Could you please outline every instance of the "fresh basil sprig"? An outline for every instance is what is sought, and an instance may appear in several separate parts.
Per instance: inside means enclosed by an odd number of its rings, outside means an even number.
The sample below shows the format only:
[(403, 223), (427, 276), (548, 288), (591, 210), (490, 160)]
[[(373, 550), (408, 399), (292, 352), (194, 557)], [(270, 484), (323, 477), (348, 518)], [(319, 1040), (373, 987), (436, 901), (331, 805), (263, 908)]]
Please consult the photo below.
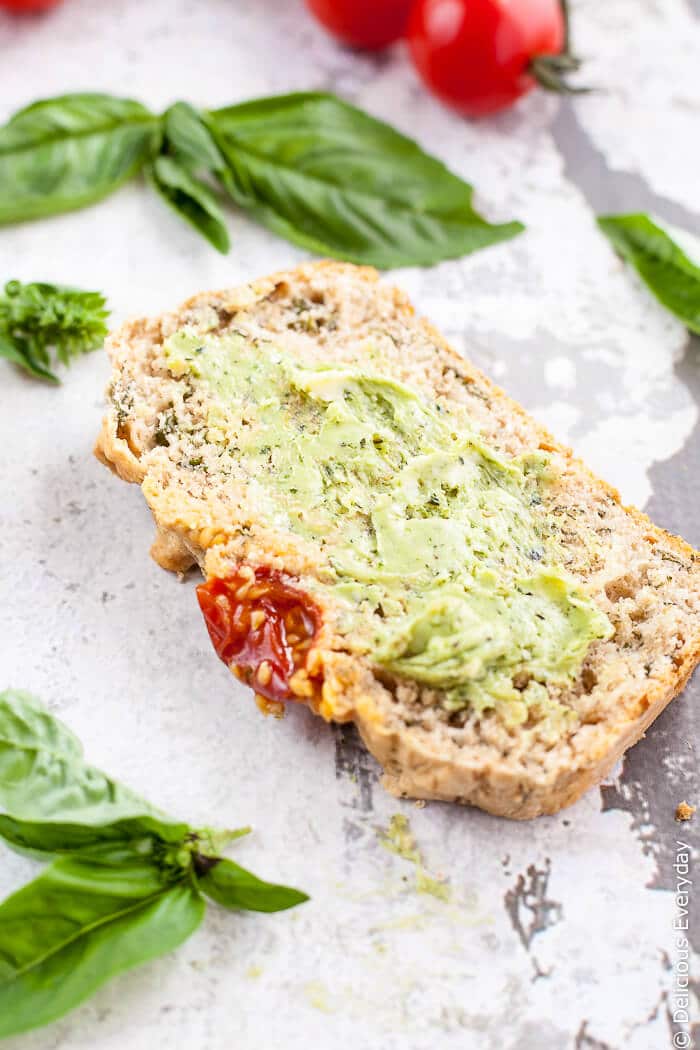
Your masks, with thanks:
[(4, 295), (0, 294), (0, 355), (16, 364), (35, 377), (55, 383), (60, 382), (51, 368), (53, 350), (59, 362), (67, 366), (73, 357), (97, 348), (102, 343), (107, 332), (105, 321), (109, 315), (104, 298), (100, 293), (38, 282), (24, 284), (18, 281), (10, 281), (5, 286)]
[(671, 312), (683, 322), (690, 331), (700, 334), (700, 268), (692, 262), (666, 232), (643, 213), (605, 216), (598, 219), (598, 224), (621, 256), (634, 267), (641, 278), (656, 298)]
[(308, 899), (301, 891), (263, 881), (219, 854), (220, 849), (250, 829), (223, 832), (195, 828), (172, 820), (84, 761), (80, 742), (31, 695), (11, 690), (0, 693), (0, 834), (13, 848), (49, 862), (38, 877), (0, 904), (0, 1038), (52, 1022), (82, 1002), (109, 978), (177, 947), (199, 926), (206, 909), (205, 895), (225, 908), (271, 912), (290, 908)]
[(67, 95), (37, 103), (17, 113), (0, 131), (0, 223), (20, 221), (78, 208), (100, 199), (141, 169), (160, 196), (223, 253), (230, 245), (216, 186), (235, 202), (279, 235), (313, 252), (380, 267), (427, 265), (463, 255), (513, 237), (524, 228), (519, 222), (491, 225), (473, 208), (471, 187), (398, 131), (333, 95), (324, 93), (299, 93), (256, 100), (211, 111), (199, 111), (183, 101), (173, 105), (159, 118), (134, 101), (96, 94)]

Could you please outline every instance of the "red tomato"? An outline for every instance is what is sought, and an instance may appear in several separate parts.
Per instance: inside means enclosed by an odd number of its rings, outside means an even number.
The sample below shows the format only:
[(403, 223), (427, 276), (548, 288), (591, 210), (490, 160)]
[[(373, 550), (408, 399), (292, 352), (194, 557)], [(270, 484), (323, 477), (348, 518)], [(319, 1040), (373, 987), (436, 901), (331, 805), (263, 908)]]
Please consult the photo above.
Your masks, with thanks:
[(211, 578), (197, 587), (197, 595), (212, 643), (218, 655), (240, 679), (253, 688), (257, 694), (275, 702), (291, 699), (312, 701), (320, 696), (321, 683), (306, 672), (307, 655), (320, 624), (320, 612), (307, 594), (274, 570), (263, 567), (240, 566), (237, 573), (227, 579)]
[(61, 0), (0, 0), (0, 7), (14, 13), (35, 13), (47, 10), (52, 7), (57, 5)]
[(381, 48), (401, 38), (404, 34), (413, 0), (306, 0), (307, 5), (314, 15), (331, 33), (350, 46), (372, 50)]
[(559, 56), (558, 71), (577, 68), (576, 60), (562, 53), (565, 49), (566, 29), (561, 0), (416, 0), (409, 23), (408, 40), (414, 63), (427, 86), (441, 99), (464, 115), (478, 117), (494, 112), (511, 104), (534, 87), (538, 80), (537, 59), (542, 63), (541, 82), (551, 88), (556, 88), (556, 73), (553, 66), (548, 74), (545, 56)]

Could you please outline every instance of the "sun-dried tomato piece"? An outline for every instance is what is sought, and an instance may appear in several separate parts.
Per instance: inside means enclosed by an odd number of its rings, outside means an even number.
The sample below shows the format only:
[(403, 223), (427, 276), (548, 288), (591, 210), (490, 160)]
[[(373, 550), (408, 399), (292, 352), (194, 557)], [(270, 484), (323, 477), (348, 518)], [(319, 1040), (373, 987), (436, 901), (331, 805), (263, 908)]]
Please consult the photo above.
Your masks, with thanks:
[(320, 681), (309, 676), (306, 669), (307, 657), (321, 620), (318, 608), (306, 593), (290, 584), (282, 574), (272, 569), (242, 565), (232, 577), (210, 579), (197, 587), (197, 595), (212, 643), (218, 655), (240, 678), (260, 695), (272, 701), (314, 699), (320, 692)]

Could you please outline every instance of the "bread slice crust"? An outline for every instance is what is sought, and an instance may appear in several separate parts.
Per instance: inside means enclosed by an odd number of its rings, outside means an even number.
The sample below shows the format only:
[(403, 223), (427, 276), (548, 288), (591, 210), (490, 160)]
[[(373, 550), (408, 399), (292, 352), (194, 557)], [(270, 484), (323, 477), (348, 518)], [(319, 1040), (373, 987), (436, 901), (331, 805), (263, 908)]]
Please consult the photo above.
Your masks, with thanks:
[[(580, 680), (565, 701), (571, 702), (579, 719), (575, 728), (553, 743), (532, 726), (507, 731), (491, 713), (455, 729), (438, 723), (420, 692), (388, 679), (370, 661), (347, 651), (328, 619), (315, 640), (311, 658), (323, 676), (323, 695), (308, 698), (309, 706), (328, 720), (355, 722), (365, 744), (384, 769), (384, 785), (395, 795), (469, 803), (497, 815), (521, 819), (558, 811), (606, 776), (623, 753), (639, 739), (672, 698), (681, 691), (700, 658), (700, 556), (681, 539), (666, 533), (635, 508), (622, 506), (617, 491), (599, 479), (487, 377), (456, 353), (428, 322), (417, 318), (403, 293), (382, 283), (373, 269), (323, 261), (307, 264), (234, 289), (194, 296), (172, 314), (129, 322), (111, 336), (107, 346), (115, 368), (109, 390), (110, 402), (95, 449), (97, 457), (124, 480), (140, 484), (157, 524), (152, 556), (163, 568), (181, 573), (197, 563), (206, 577), (226, 577), (238, 563), (267, 566), (300, 581), (314, 572), (313, 554), (292, 536), (259, 527), (241, 536), (241, 518), (213, 491), (192, 491), (154, 440), (166, 382), (158, 352), (165, 338), (181, 327), (215, 319), (223, 331), (242, 320), (290, 339), (293, 352), (323, 354), (348, 358), (353, 331), (358, 338), (378, 320), (393, 328), (400, 353), (387, 348), (388, 364), (396, 378), (421, 385), (428, 395), (457, 399), (468, 406), (485, 438), (507, 455), (542, 449), (554, 459), (561, 477), (560, 512), (570, 527), (571, 563), (567, 567), (609, 615), (617, 631), (612, 641), (593, 644)], [(283, 328), (289, 304), (302, 298), (315, 312), (333, 308), (339, 318), (337, 335), (313, 329), (288, 336)]]

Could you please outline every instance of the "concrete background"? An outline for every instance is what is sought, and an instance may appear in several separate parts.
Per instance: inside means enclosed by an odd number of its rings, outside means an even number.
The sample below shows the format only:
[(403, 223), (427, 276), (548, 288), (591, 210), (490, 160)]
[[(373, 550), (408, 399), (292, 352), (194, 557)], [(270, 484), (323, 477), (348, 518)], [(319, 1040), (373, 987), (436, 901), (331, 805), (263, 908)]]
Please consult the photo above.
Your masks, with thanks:
[[(261, 874), (304, 887), (314, 899), (290, 914), (269, 917), (211, 912), (200, 932), (178, 953), (109, 984), (89, 1003), (51, 1028), (7, 1043), (8, 1050), (249, 1050), (327, 1048), (427, 1050), (645, 1050), (690, 1045), (668, 1009), (677, 955), (674, 859), (679, 838), (698, 847), (697, 825), (673, 822), (679, 800), (698, 803), (698, 680), (667, 711), (608, 783), (556, 817), (519, 825), (448, 805), (398, 803), (382, 792), (374, 765), (348, 729), (333, 730), (296, 708), (280, 723), (265, 719), (211, 652), (192, 589), (157, 569), (147, 556), (153, 526), (138, 492), (116, 482), (91, 457), (108, 369), (101, 352), (78, 361), (57, 391), (32, 382), (2, 363), (0, 430), (2, 683), (36, 691), (81, 736), (91, 759), (172, 813), (195, 822), (255, 826), (235, 856)], [(528, 234), (462, 261), (391, 274), (448, 336), (658, 522), (700, 545), (699, 430), (700, 348), (620, 264), (594, 226), (596, 212), (648, 210), (685, 231), (684, 242), (700, 259), (699, 130), (700, 5), (678, 0), (584, 0), (574, 4), (575, 42), (600, 93), (571, 102), (533, 94), (508, 113), (475, 126), (448, 114), (419, 87), (401, 46), (376, 58), (351, 55), (326, 38), (296, 0), (150, 0), (68, 0), (47, 19), (16, 21), (0, 15), (0, 118), (39, 96), (84, 88), (131, 94), (156, 108), (181, 97), (208, 106), (296, 88), (331, 88), (410, 133), (475, 185), (479, 203), (492, 218), (522, 218)], [(129, 314), (160, 311), (201, 288), (233, 284), (302, 259), (303, 253), (231, 212), (232, 254), (222, 259), (137, 183), (90, 211), (0, 231), (1, 278), (51, 279), (106, 291), (117, 323)], [(408, 815), (428, 869), (449, 884), (448, 901), (417, 893), (414, 866), (382, 848), (378, 833), (396, 811)], [(31, 864), (0, 848), (0, 895), (20, 885), (33, 872)]]

